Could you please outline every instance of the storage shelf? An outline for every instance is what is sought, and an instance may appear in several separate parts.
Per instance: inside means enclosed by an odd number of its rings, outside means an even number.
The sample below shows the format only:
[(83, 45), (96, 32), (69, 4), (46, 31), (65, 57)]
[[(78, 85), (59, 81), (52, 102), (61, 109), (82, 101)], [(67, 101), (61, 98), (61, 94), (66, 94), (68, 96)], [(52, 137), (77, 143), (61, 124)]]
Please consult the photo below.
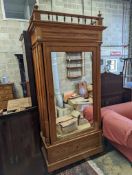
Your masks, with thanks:
[(78, 62), (82, 61), (82, 57), (81, 59), (66, 59), (67, 62)]
[(78, 76), (67, 76), (67, 78), (72, 79), (77, 78), (81, 78), (83, 76), (80, 75)]
[(67, 67), (67, 69), (82, 69), (82, 67), (80, 66), (76, 66), (78, 67)]
[(78, 58), (78, 54), (76, 58), (74, 54), (74, 57), (71, 56), (71, 57), (66, 58), (67, 66), (66, 65), (67, 73), (67, 77), (68, 79), (72, 79), (81, 78), (83, 73), (83, 63), (82, 52), (79, 56)]

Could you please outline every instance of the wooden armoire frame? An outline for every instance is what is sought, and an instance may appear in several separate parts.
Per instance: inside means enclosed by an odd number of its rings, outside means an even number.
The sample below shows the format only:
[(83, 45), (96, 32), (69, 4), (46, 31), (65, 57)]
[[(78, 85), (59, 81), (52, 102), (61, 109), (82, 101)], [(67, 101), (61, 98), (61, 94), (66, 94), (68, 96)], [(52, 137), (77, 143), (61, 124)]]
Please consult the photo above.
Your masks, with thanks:
[[(100, 101), (101, 97), (100, 92), (100, 48), (102, 41), (102, 32), (105, 28), (102, 24), (103, 19), (99, 13), (98, 17), (85, 16), (81, 15), (77, 15), (46, 11), (42, 11), (35, 9), (32, 15), (28, 31), (29, 31), (31, 37), (33, 57), (35, 72), (37, 95), (40, 115), (41, 135), (43, 145), (42, 146), (43, 153), (47, 163), (48, 170), (49, 172), (74, 162), (95, 154), (99, 153), (103, 150), (102, 141), (102, 132), (100, 126)], [(93, 62), (92, 66), (93, 70), (92, 74), (93, 78), (94, 108), (94, 125), (89, 131), (81, 132), (77, 134), (73, 134), (69, 137), (65, 137), (65, 138), (57, 141), (56, 130), (56, 119), (55, 115), (54, 94), (53, 79), (51, 61), (51, 52), (63, 52), (61, 51), (70, 52), (83, 52), (87, 51), (92, 52), (93, 56)], [(45, 16), (48, 18), (43, 18)]]

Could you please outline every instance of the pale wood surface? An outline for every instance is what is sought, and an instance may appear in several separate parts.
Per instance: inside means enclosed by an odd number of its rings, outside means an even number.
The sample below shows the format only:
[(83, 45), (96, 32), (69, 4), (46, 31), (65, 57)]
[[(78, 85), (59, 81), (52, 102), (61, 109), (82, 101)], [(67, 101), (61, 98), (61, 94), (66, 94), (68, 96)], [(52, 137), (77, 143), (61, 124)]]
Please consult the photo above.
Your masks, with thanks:
[(7, 110), (7, 111), (11, 111), (23, 108), (26, 109), (24, 108), (28, 108), (32, 106), (31, 99), (30, 97), (27, 97), (23, 98), (10, 100), (8, 101)]

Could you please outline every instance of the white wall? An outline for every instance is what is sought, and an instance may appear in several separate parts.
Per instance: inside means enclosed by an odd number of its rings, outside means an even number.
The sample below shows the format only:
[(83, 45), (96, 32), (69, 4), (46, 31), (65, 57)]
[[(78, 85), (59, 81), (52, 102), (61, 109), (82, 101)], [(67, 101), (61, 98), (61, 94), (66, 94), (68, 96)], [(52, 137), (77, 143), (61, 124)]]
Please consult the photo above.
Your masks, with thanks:
[(3, 75), (6, 75), (8, 78), (10, 82), (14, 82), (15, 84), (15, 89), (17, 97), (22, 97), (22, 89), (20, 83), (20, 73), (19, 69), (18, 62), (14, 54), (22, 54), (22, 51), (21, 42), (19, 41), (20, 35), (21, 34), (23, 30), (27, 29), (28, 23), (28, 22), (21, 21), (17, 20), (3, 20), (2, 7), (1, 0), (0, 3), (0, 80), (1, 80)]
[[(122, 49), (121, 45), (124, 44), (127, 45), (128, 43), (128, 37), (129, 15), (129, 1), (124, 1), (126, 2), (125, 6), (126, 6), (125, 14), (125, 18), (123, 39), (123, 43), (122, 42), (122, 27), (123, 5), (123, 0), (93, 0), (93, 4), (92, 5), (93, 9), (92, 13), (93, 15), (97, 15), (99, 10), (100, 10), (104, 18), (104, 23), (107, 27), (107, 28), (103, 33), (103, 42), (101, 55), (104, 60), (108, 59), (109, 58), (117, 58), (118, 62), (118, 69), (117, 73), (121, 71), (122, 67), (122, 65), (119, 59), (122, 56), (112, 57), (110, 56), (113, 51), (119, 51), (122, 55), (122, 50), (124, 53), (124, 49)], [(18, 98), (22, 96), (22, 91), (20, 83), (20, 76), (18, 64), (16, 57), (13, 55), (17, 53), (21, 55), (22, 51), (21, 43), (19, 40), (20, 34), (21, 34), (23, 30), (27, 29), (28, 25), (28, 22), (21, 21), (17, 20), (3, 20), (2, 8), (1, 1), (0, 3), (0, 79), (5, 74), (8, 76), (10, 81), (15, 83), (15, 87), (17, 94)], [(82, 14), (83, 10), (82, 9), (82, 1), (80, 0), (52, 0), (53, 1), (52, 6), (52, 10), (55, 11), (70, 13)], [(38, 0), (40, 4), (40, 9), (47, 10), (51, 10), (51, 0)], [(87, 15), (91, 15), (91, 0), (84, 0), (84, 14)], [(127, 55), (127, 48), (125, 52)], [(117, 45), (120, 47), (115, 47)], [(102, 65), (102, 69), (103, 71), (103, 67)]]
[[(128, 56), (128, 47), (125, 48), (121, 46), (124, 45), (128, 45), (129, 25), (129, 17), (130, 3), (129, 1), (121, 0), (93, 0), (92, 3), (92, 15), (97, 16), (98, 12), (101, 11), (102, 15), (104, 18), (104, 25), (108, 27), (107, 28), (103, 33), (103, 42), (101, 52), (101, 56), (103, 60), (104, 58), (104, 62), (105, 64), (106, 60), (111, 58), (113, 59), (117, 59), (118, 67), (117, 72), (114, 73), (118, 73), (123, 70), (122, 69), (122, 62), (120, 62), (120, 57), (122, 57), (122, 54)], [(51, 0), (38, 0), (40, 5), (39, 6), (40, 9), (45, 10), (49, 10), (68, 13), (82, 14), (83, 12), (82, 0), (52, 0), (52, 6), (51, 4)], [(91, 0), (84, 0), (84, 15), (91, 15)], [(119, 56), (111, 56), (111, 54), (116, 53), (114, 52), (118, 52)], [(124, 24), (123, 21), (123, 2), (124, 4)], [(104, 66), (101, 66), (101, 70), (104, 71)], [(122, 28), (122, 24), (123, 26), (123, 31)]]

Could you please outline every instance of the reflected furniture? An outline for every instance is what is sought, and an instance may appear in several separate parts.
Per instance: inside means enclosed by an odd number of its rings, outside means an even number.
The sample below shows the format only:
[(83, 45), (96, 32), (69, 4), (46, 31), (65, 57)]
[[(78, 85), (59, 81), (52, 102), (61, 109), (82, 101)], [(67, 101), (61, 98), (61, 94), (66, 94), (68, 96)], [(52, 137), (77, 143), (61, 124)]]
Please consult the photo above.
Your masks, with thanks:
[[(102, 152), (103, 148), (102, 141), (102, 131), (100, 127), (100, 87), (100, 48), (102, 41), (102, 32), (105, 28), (102, 23), (103, 19), (100, 14), (96, 17), (53, 12), (45, 11), (34, 9), (28, 30), (31, 37), (32, 48), (34, 68), (38, 103), (40, 118), (42, 145), (42, 151), (47, 163), (48, 170), (49, 172), (65, 166), (74, 162), (95, 154)], [(93, 121), (92, 125), (88, 126), (84, 129), (83, 128), (78, 129), (77, 120), (75, 117), (77, 118), (81, 116), (74, 107), (72, 99), (71, 99), (65, 104), (63, 100), (62, 95), (60, 92), (63, 88), (70, 88), (74, 86), (75, 82), (78, 83), (82, 81), (84, 75), (93, 86), (93, 94), (92, 98), (93, 112)], [(89, 62), (85, 68), (86, 72), (81, 76), (70, 79), (67, 77), (61, 82), (61, 76), (67, 72), (66, 62), (64, 58), (67, 53), (81, 53), (85, 54), (85, 60)], [(60, 123), (63, 128), (70, 125), (69, 132), (58, 136), (57, 127)], [(66, 111), (72, 108), (71, 114), (66, 114), (69, 116), (61, 116), (57, 115)], [(72, 98), (77, 96), (81, 102), (84, 103), (84, 101), (89, 103), (89, 99), (85, 99), (80, 97), (75, 93)], [(64, 86), (58, 87), (64, 82), (69, 82)], [(80, 94), (84, 93), (84, 89), (81, 89)], [(86, 71), (90, 71), (90, 76)], [(76, 128), (73, 132), (73, 127)], [(62, 66), (60, 71), (60, 66)]]
[(80, 54), (80, 57), (79, 58), (75, 58), (73, 57), (72, 59), (72, 55), (74, 54), (68, 53), (67, 54), (66, 62), (67, 66), (66, 69), (67, 67), (67, 78), (72, 79), (73, 79), (77, 78), (82, 77), (83, 73), (83, 62), (82, 53), (78, 53)]
[(118, 75), (113, 73), (107, 72), (105, 72), (101, 74), (101, 105), (102, 107), (112, 105), (126, 102), (131, 100), (131, 90), (127, 88), (123, 87), (123, 75), (121, 74)]
[(101, 110), (103, 126), (103, 134), (113, 145), (114, 146), (131, 162), (132, 162), (132, 102), (127, 102), (125, 103), (117, 104), (105, 107), (104, 106)]
[(14, 99), (14, 94), (13, 90), (14, 86), (14, 83), (9, 83), (7, 84), (0, 84), (0, 109), (7, 109), (7, 106), (8, 100)]
[(132, 89), (132, 58), (125, 58), (121, 60), (124, 60), (123, 71), (123, 85), (124, 87)]

